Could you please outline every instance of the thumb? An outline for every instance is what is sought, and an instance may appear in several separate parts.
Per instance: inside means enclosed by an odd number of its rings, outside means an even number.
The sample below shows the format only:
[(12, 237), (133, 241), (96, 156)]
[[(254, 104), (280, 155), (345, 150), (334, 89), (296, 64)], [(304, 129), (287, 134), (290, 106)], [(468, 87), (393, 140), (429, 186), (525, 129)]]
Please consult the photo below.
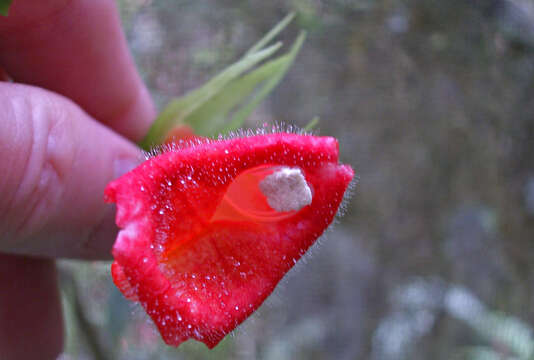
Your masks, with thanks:
[(108, 182), (137, 165), (142, 159), (140, 151), (131, 143), (94, 120), (71, 101), (59, 95), (35, 87), (5, 83), (0, 83), (0, 165), (2, 172), (0, 179), (0, 252), (56, 257), (107, 258), (117, 230), (114, 224), (113, 209), (103, 201), (104, 188)]

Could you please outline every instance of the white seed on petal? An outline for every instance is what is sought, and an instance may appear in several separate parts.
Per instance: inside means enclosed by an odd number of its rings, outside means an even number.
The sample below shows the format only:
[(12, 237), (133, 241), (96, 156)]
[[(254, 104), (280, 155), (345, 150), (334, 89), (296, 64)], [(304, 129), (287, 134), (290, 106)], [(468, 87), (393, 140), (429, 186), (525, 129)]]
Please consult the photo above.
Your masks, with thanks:
[(266, 196), (269, 206), (278, 212), (297, 211), (312, 203), (312, 193), (300, 168), (292, 168), (284, 167), (267, 176), (259, 183), (259, 187), (262, 193)]

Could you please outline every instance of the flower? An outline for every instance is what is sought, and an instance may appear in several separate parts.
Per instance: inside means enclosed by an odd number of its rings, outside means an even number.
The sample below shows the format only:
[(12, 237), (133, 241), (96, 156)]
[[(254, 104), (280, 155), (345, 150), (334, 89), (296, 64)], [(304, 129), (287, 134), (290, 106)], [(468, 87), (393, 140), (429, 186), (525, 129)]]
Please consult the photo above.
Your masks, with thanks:
[(332, 222), (346, 190), (354, 175), (350, 166), (338, 165), (338, 143), (334, 138), (286, 133), (275, 133), (213, 141), (198, 141), (188, 146), (172, 149), (148, 160), (135, 169), (109, 184), (105, 192), (106, 200), (117, 204), (116, 222), (121, 229), (113, 248), (112, 275), (115, 283), (126, 297), (141, 304), (157, 326), (165, 342), (175, 346), (192, 337), (212, 348), (263, 303), (281, 279)]

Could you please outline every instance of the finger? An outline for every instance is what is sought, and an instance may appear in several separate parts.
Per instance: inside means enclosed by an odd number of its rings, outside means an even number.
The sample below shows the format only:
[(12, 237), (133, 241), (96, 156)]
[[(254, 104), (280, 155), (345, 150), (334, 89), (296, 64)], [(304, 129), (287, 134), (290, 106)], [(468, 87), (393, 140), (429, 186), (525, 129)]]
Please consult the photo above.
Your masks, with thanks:
[(0, 251), (30, 255), (93, 258), (109, 258), (109, 252), (117, 230), (114, 224), (112, 208), (103, 202), (103, 192), (107, 183), (136, 165), (142, 159), (138, 148), (92, 119), (75, 104), (59, 95), (40, 89), (24, 85), (0, 83), (0, 161), (0, 168), (5, 169), (0, 178)]
[(138, 140), (145, 134), (155, 114), (151, 100), (138, 74), (128, 50), (114, 0), (25, 0), (13, 2), (8, 18), (0, 17), (0, 64), (15, 81), (35, 85), (52, 90), (72, 99), (94, 118), (105, 123), (128, 138)]
[(0, 317), (0, 359), (9, 360), (41, 359), (46, 360), (56, 359), (63, 347), (63, 326), (60, 297), (58, 289), (55, 265), (52, 260), (35, 259), (18, 256), (0, 254)]

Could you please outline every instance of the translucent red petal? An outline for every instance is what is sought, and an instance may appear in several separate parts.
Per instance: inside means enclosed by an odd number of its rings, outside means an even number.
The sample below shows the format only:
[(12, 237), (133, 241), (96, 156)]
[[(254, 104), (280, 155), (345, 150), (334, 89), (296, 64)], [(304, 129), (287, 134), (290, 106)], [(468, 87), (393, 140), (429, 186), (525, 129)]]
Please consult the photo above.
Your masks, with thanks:
[[(334, 138), (278, 133), (266, 135), (209, 142), (174, 151), (170, 151), (151, 159), (109, 185), (106, 191), (106, 200), (117, 203), (117, 223), (121, 230), (114, 245), (112, 273), (115, 283), (127, 298), (141, 303), (158, 327), (166, 344), (177, 345), (191, 337), (201, 341), (211, 348), (260, 306), (281, 279), (331, 223), (353, 176), (350, 166), (338, 165), (338, 144)], [(281, 166), (300, 168), (313, 192), (313, 202), (298, 211), (278, 212), (271, 209), (257, 189), (257, 181)]]

